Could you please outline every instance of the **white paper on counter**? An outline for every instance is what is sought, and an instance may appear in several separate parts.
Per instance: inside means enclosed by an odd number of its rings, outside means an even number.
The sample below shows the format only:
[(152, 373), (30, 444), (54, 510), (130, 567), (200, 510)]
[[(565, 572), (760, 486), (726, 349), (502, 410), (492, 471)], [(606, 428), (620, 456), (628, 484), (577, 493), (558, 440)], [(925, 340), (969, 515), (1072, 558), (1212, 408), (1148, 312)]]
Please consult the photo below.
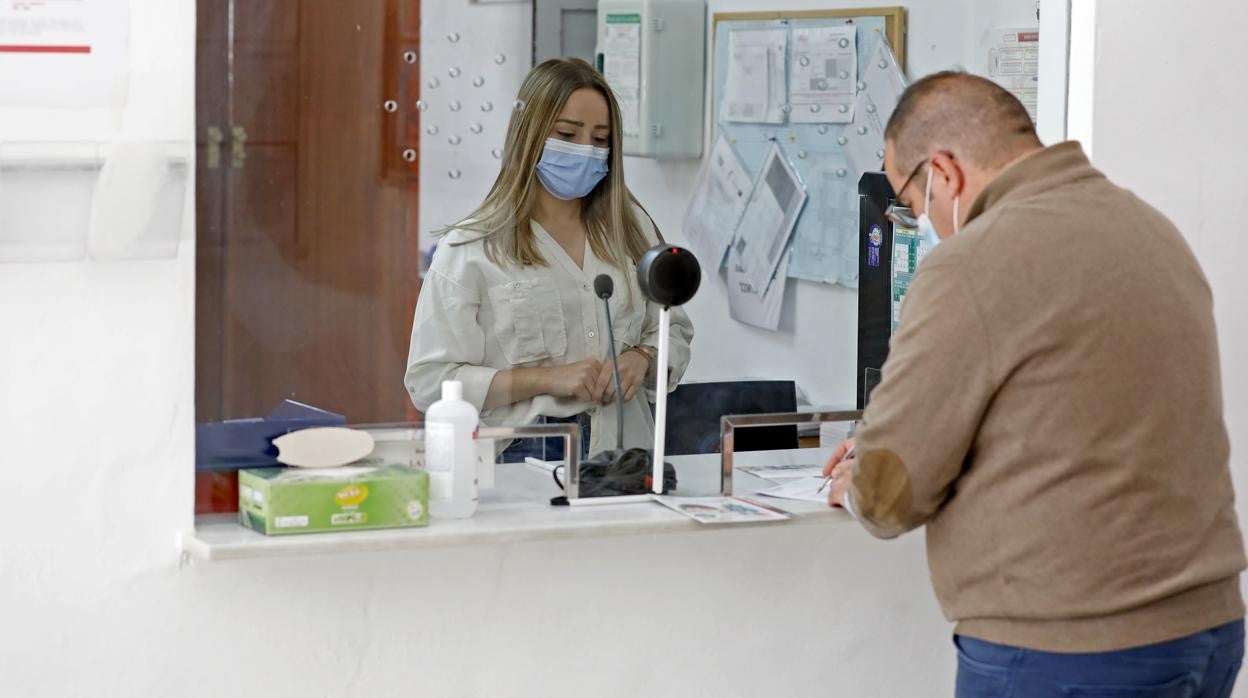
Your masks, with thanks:
[(720, 118), (728, 122), (781, 124), (784, 120), (783, 107), (786, 95), (784, 58), (787, 46), (787, 32), (783, 30), (738, 30), (729, 34), (729, 61)]
[(684, 497), (656, 495), (652, 497), (662, 505), (704, 524), (718, 524), (747, 523), (784, 520), (791, 517), (777, 510), (766, 508), (743, 499), (730, 497)]
[(852, 121), (858, 71), (857, 60), (856, 25), (825, 27), (802, 27), (793, 29), (790, 61), (789, 100), (791, 107), (790, 118), (793, 123), (848, 123)]
[[(800, 501), (819, 502), (827, 503), (828, 497), (828, 488), (824, 486), (825, 478), (821, 476), (788, 479), (766, 489), (760, 490), (755, 494), (762, 496)], [(822, 492), (819, 491), (822, 486)]]
[(753, 178), (747, 171), (727, 140), (721, 135), (698, 175), (694, 192), (684, 219), (683, 228), (689, 247), (704, 269), (713, 270), (723, 266), (726, 251), (731, 244), (753, 185)]
[(775, 482), (784, 482), (794, 479), (817, 477), (821, 477), (823, 466), (814, 464), (786, 464), (782, 465), (748, 466), (740, 467), (736, 469), (764, 480)]

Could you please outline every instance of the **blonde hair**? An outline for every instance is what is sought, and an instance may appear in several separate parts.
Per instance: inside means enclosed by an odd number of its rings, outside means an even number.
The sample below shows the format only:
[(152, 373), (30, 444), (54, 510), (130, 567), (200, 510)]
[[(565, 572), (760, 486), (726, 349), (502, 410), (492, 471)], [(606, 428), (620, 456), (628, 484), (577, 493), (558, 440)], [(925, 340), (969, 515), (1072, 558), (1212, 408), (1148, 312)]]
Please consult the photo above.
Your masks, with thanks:
[(521, 105), (511, 116), (499, 174), (484, 201), (477, 209), (460, 221), (434, 233), (444, 235), (454, 230), (472, 231), (479, 236), (460, 244), (482, 242), (487, 256), (494, 264), (549, 265), (539, 251), (530, 223), (536, 207), (537, 188), (542, 186), (536, 176), (536, 167), (542, 155), (547, 138), (571, 94), (578, 89), (589, 88), (598, 91), (607, 102), (610, 119), (610, 151), (607, 176), (582, 200), (581, 217), (593, 254), (621, 270), (637, 262), (650, 245), (632, 208), (633, 203), (641, 206), (625, 185), (622, 164), (622, 119), (617, 101), (602, 75), (585, 61), (577, 58), (549, 59), (533, 68), (523, 82), (518, 97)]

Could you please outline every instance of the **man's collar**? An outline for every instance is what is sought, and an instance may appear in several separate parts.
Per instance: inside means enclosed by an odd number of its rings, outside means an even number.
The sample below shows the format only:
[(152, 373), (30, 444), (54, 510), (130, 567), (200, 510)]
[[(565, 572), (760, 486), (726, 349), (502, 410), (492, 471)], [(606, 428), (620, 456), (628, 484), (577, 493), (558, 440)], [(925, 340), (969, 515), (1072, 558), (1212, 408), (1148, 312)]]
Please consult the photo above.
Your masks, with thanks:
[(966, 224), (1004, 200), (1041, 192), (1083, 178), (1102, 176), (1090, 163), (1077, 141), (1066, 141), (1028, 154), (1008, 165), (988, 183), (975, 199), (968, 213)]

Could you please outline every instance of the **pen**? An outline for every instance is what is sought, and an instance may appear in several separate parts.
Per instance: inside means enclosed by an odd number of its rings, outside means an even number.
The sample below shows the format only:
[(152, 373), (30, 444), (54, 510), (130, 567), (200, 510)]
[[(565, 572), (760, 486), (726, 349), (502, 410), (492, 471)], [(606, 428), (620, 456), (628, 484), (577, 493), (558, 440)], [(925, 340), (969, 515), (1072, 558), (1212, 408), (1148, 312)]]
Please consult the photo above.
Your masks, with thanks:
[[(840, 462), (844, 462), (852, 459), (855, 454), (854, 448), (852, 446), (846, 453)], [(816, 493), (822, 493), (829, 483), (832, 478), (832, 475), (828, 475), (818, 489)]]

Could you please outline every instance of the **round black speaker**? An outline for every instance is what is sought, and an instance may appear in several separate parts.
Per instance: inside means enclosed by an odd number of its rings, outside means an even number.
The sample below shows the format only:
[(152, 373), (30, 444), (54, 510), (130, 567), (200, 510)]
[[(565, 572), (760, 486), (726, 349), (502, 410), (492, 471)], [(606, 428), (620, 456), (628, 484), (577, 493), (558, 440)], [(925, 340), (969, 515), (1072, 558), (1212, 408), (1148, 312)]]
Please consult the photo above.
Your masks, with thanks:
[(643, 256), (638, 264), (638, 280), (642, 294), (649, 300), (667, 307), (679, 306), (689, 301), (695, 294), (700, 284), (700, 268), (694, 255), (687, 249), (668, 244), (662, 244), (651, 248)]

